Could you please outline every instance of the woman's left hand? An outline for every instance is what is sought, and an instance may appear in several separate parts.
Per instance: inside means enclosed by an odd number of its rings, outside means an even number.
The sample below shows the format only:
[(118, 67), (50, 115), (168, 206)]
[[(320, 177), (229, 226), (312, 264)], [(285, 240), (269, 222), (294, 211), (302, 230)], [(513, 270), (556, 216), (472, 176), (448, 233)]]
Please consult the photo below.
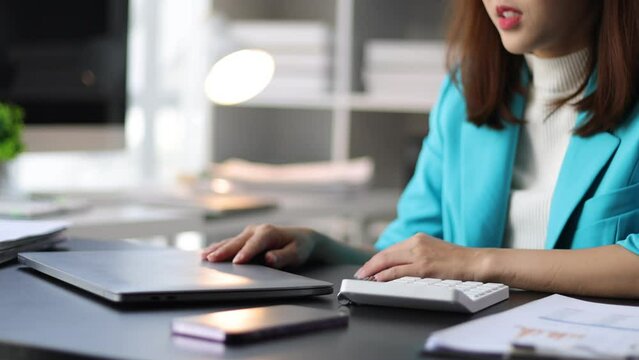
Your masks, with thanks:
[(479, 271), (482, 265), (483, 253), (481, 249), (461, 247), (424, 234), (418, 233), (410, 238), (392, 246), (376, 254), (356, 272), (355, 277), (361, 279), (372, 278), (377, 281), (388, 281), (406, 276), (425, 277), (448, 279), (482, 281)]

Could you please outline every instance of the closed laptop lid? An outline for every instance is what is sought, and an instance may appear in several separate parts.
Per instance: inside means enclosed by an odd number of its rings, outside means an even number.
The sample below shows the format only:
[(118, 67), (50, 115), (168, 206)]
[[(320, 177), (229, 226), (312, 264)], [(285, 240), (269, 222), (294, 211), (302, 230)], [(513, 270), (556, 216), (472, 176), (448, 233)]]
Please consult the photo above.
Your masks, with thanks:
[(259, 265), (235, 265), (231, 263), (211, 263), (200, 259), (199, 251), (163, 250), (136, 250), (134, 251), (89, 251), (20, 253), (19, 258), (21, 263), (48, 275), (113, 301), (119, 302), (201, 300), (224, 300), (270, 298), (328, 294), (332, 293), (332, 283), (312, 279)]

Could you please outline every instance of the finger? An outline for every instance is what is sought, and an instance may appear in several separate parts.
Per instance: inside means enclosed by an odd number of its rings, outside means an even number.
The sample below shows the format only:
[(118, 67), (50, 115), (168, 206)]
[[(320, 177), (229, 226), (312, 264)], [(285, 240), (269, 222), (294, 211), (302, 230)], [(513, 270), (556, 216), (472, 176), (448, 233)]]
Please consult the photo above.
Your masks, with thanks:
[(411, 265), (401, 265), (388, 268), (374, 275), (374, 279), (377, 281), (384, 282), (394, 280), (406, 276), (416, 276), (421, 277), (421, 276), (414, 265), (410, 264)]
[(207, 260), (214, 262), (224, 261), (229, 259), (235, 256), (245, 244), (248, 240), (253, 234), (247, 231), (242, 233), (234, 238), (223, 244), (218, 248), (207, 256)]
[(270, 225), (265, 225), (257, 228), (254, 233), (233, 259), (233, 263), (239, 264), (248, 262), (258, 254), (268, 249), (276, 249), (283, 246), (281, 233), (274, 227)]
[(232, 239), (224, 239), (224, 240), (217, 242), (213, 243), (207, 247), (202, 250), (201, 255), (202, 259), (206, 259), (208, 255), (213, 252)]
[(284, 247), (283, 248), (269, 251), (265, 254), (265, 260), (267, 265), (274, 268), (283, 268), (289, 266), (295, 266), (299, 265), (300, 260), (298, 252), (298, 247), (293, 241)]
[(409, 252), (399, 249), (388, 249), (376, 254), (359, 269), (355, 274), (355, 278), (362, 279), (376, 274), (388, 268), (407, 264), (411, 262), (411, 255)]
[(244, 228), (244, 229), (241, 233), (234, 237), (225, 239), (219, 242), (212, 244), (202, 252), (202, 256), (208, 260), (213, 261), (214, 255), (209, 260), (209, 256), (216, 251), (230, 242), (235, 240), (239, 238), (241, 240), (246, 241), (246, 237), (252, 235), (255, 228), (251, 225)]

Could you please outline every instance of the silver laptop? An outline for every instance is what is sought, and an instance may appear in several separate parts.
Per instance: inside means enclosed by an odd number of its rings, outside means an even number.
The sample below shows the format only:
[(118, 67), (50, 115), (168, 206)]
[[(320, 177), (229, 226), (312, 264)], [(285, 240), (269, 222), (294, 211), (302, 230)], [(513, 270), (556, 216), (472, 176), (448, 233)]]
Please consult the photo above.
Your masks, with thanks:
[(199, 252), (172, 250), (134, 250), (132, 251), (95, 251), (39, 252), (22, 253), (17, 257), (21, 263), (43, 273), (114, 302), (125, 303), (161, 301), (213, 301), (294, 297), (329, 294), (333, 293), (333, 284), (300, 276), (258, 265), (235, 265), (231, 263), (212, 263), (200, 260)]

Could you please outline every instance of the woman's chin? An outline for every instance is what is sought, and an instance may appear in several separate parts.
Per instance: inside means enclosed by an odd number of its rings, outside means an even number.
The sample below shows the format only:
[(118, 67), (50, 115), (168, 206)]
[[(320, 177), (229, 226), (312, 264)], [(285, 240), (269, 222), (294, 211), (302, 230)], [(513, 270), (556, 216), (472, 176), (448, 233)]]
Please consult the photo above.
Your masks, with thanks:
[(502, 36), (502, 43), (505, 49), (510, 53), (516, 55), (521, 55), (532, 52), (530, 48), (521, 42), (517, 41), (511, 41), (505, 40)]

